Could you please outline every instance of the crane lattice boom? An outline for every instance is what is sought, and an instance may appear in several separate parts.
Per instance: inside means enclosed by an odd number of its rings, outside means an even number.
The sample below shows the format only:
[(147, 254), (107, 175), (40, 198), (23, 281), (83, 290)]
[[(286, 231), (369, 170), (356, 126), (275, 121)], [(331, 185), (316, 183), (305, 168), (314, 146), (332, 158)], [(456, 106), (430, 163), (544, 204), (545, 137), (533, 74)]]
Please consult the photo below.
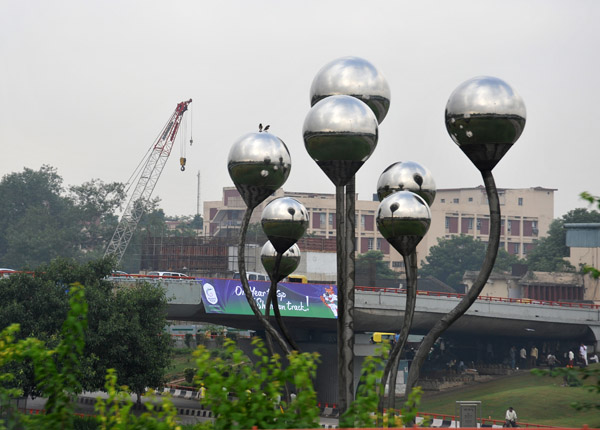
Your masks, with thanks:
[(128, 202), (125, 210), (111, 240), (106, 248), (105, 255), (114, 255), (118, 264), (120, 262), (141, 218), (145, 211), (157, 182), (168, 159), (181, 122), (184, 114), (192, 100), (179, 103), (154, 144), (141, 173), (132, 195)]

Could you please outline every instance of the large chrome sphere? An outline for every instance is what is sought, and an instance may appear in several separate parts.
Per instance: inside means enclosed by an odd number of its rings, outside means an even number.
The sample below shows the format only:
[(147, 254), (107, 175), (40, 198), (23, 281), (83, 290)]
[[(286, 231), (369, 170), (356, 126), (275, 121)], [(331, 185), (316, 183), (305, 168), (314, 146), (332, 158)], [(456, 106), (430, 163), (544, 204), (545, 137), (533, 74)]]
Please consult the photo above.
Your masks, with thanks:
[(344, 186), (354, 175), (371, 155), (377, 145), (378, 137), (378, 123), (374, 114), (365, 103), (351, 96), (339, 95), (325, 98), (314, 105), (307, 114), (303, 127), (303, 135), (306, 149), (309, 154), (332, 181), (336, 185)]
[(261, 253), (261, 261), (265, 269), (271, 278), (274, 279), (278, 282), (286, 277), (295, 271), (299, 264), (301, 259), (301, 253), (297, 244), (295, 244), (283, 253), (282, 255), (277, 278), (275, 275), (275, 265), (277, 254), (277, 252), (270, 241), (267, 241), (263, 247)]
[(506, 82), (494, 77), (482, 76), (470, 79), (458, 86), (451, 95), (447, 103), (445, 113), (445, 122), (447, 130), (453, 140), (471, 160), (479, 170), (491, 170), (519, 138), (524, 128), (526, 120), (526, 110), (523, 100)]
[(291, 166), (291, 158), (288, 149), (283, 141), (276, 136), (267, 132), (249, 133), (243, 136), (234, 143), (230, 150), (228, 158), (228, 169), (230, 176), (248, 207), (253, 209), (284, 184), (290, 172)]
[(427, 232), (431, 222), (431, 215), (429, 207), (423, 198), (409, 191), (399, 191), (388, 196), (380, 203), (377, 213), (377, 225), (380, 232), (386, 239), (401, 255), (406, 256), (413, 252), (418, 244)]
[(377, 185), (377, 194), (380, 202), (389, 195), (399, 191), (410, 191), (422, 197), (430, 207), (435, 200), (436, 190), (436, 185), (432, 174), (427, 168), (413, 161), (406, 161), (404, 162), (397, 162), (391, 165), (383, 171), (379, 178)]
[(361, 58), (349, 56), (334, 60), (322, 67), (313, 80), (310, 91), (311, 107), (324, 98), (334, 95), (347, 95), (355, 97), (366, 103), (373, 111), (380, 124), (387, 114), (390, 104), (390, 89), (386, 79), (371, 63)]
[(266, 205), (262, 213), (261, 222), (263, 230), (276, 250), (281, 253), (283, 253), (300, 239), (307, 229), (309, 222), (308, 212), (303, 204), (295, 199), (287, 197), (282, 197), (273, 200)]

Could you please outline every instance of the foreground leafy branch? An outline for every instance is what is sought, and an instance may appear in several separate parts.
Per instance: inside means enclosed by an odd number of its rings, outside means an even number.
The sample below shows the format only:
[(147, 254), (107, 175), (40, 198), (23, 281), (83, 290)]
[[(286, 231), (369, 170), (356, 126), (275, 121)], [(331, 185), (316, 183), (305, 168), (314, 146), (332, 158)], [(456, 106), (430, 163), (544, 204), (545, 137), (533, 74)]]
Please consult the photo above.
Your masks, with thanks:
[[(288, 366), (283, 368), (278, 355), (269, 356), (262, 340), (255, 338), (252, 342), (254, 349), (254, 362), (250, 361), (235, 345), (233, 341), (226, 339), (225, 344), (225, 353), (214, 359), (208, 350), (201, 345), (195, 353), (197, 366), (196, 383), (201, 386), (205, 396), (204, 401), (212, 411), (215, 417), (214, 428), (218, 430), (226, 429), (271, 428), (312, 428), (319, 427), (319, 411), (312, 380), (316, 375), (316, 367), (318, 359), (316, 354), (292, 352), (288, 357)], [(293, 385), (296, 394), (288, 399), (286, 395), (286, 384)]]

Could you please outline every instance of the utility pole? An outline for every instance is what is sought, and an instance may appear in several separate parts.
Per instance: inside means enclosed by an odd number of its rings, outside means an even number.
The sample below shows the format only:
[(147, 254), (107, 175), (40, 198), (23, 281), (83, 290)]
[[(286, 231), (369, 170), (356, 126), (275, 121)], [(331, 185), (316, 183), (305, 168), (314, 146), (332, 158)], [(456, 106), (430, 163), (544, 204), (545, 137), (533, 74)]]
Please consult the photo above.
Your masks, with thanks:
[(196, 215), (200, 215), (201, 201), (201, 177), (200, 170), (198, 170), (197, 177), (197, 211)]

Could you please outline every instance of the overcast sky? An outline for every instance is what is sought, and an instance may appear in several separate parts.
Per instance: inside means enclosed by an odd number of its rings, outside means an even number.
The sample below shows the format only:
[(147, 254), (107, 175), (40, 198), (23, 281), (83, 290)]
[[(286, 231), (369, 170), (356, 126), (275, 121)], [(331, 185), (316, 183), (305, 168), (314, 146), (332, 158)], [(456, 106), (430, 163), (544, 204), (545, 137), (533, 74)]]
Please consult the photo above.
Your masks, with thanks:
[(380, 173), (394, 161), (414, 160), (430, 168), (439, 188), (471, 187), (483, 184), (479, 172), (448, 136), (442, 119), (448, 97), (461, 82), (481, 74), (505, 79), (524, 99), (527, 109), (527, 124), (520, 139), (493, 171), (498, 188), (555, 187), (555, 218), (584, 203), (577, 195), (582, 191), (600, 194), (598, 177), (600, 122), (600, 2), (596, 0), (540, 1), (268, 1), (162, 1), (0, 0), (0, 175), (46, 164), (56, 167), (67, 185), (77, 185), (96, 177), (106, 182), (127, 180), (179, 102), (194, 99), (186, 122), (193, 127), (193, 145), (187, 147), (187, 171), (179, 170), (180, 142), (176, 143), (154, 193), (162, 199), (161, 206), (168, 215), (196, 214), (197, 172), (201, 172), (201, 200), (220, 200), (223, 186), (233, 186), (225, 167), (230, 146), (243, 134), (257, 130), (258, 123), (271, 124), (271, 131), (286, 143), (292, 156), (292, 170), (284, 190), (334, 193), (334, 187), (305, 151), (301, 133), (309, 102), (309, 86), (320, 68), (333, 59), (350, 55), (366, 58), (386, 76), (391, 88), (391, 108), (380, 128), (379, 146), (357, 175), (357, 189), (361, 199), (371, 199)]

